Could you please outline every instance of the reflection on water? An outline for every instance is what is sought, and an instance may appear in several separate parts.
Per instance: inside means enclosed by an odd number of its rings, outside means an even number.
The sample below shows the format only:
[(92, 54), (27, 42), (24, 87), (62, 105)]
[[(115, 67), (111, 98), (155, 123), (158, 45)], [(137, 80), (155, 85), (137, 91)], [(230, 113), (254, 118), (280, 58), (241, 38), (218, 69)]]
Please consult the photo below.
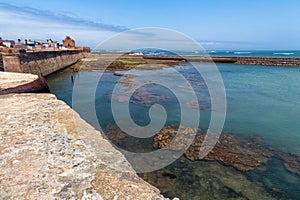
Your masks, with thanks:
[[(228, 105), (228, 111), (224, 130), (237, 140), (246, 158), (252, 155), (247, 149), (247, 142), (252, 138), (256, 138), (253, 142), (261, 148), (271, 152), (265, 161), (260, 163), (258, 168), (252, 168), (248, 170), (242, 170), (229, 161), (223, 160), (228, 157), (229, 153), (224, 153), (228, 156), (198, 161), (192, 161), (183, 156), (170, 166), (154, 172), (139, 175), (160, 189), (167, 197), (178, 197), (185, 199), (300, 199), (300, 172), (299, 168), (300, 142), (300, 125), (297, 117), (300, 113), (300, 83), (299, 79), (300, 68), (251, 66), (242, 65), (218, 64), (226, 88)], [(116, 145), (127, 150), (137, 152), (148, 152), (154, 150), (153, 144), (155, 137), (144, 139), (139, 139), (129, 136), (120, 130), (115, 124), (111, 110), (111, 94), (115, 86), (119, 94), (116, 103), (124, 104), (123, 98), (131, 94), (128, 88), (132, 84), (146, 83), (146, 77), (154, 79), (159, 74), (167, 82), (174, 85), (175, 90), (180, 91), (186, 103), (184, 108), (191, 110), (196, 109), (197, 102), (189, 98), (189, 93), (195, 90), (199, 101), (201, 113), (201, 120), (199, 128), (203, 130), (207, 128), (210, 117), (210, 100), (205, 83), (199, 79), (199, 75), (186, 65), (175, 68), (191, 82), (195, 83), (192, 91), (179, 81), (175, 81), (173, 77), (168, 75), (168, 68), (157, 71), (145, 70), (130, 71), (133, 75), (129, 85), (115, 84), (124, 77), (115, 76), (109, 72), (102, 76), (101, 85), (97, 86), (95, 104), (98, 120), (107, 137)], [(151, 105), (158, 103), (164, 106), (167, 112), (167, 121), (165, 126), (180, 123), (180, 111), (177, 100), (166, 88), (153, 84), (147, 84), (134, 92), (130, 99), (130, 104), (129, 108), (132, 119), (140, 126), (144, 126), (150, 123), (148, 112)], [(52, 92), (59, 98), (72, 105), (72, 80), (80, 81), (82, 88), (81, 94), (82, 98), (78, 101), (83, 108), (91, 102), (86, 102), (85, 97), (91, 94), (90, 85), (97, 81), (101, 73), (96, 71), (91, 72), (64, 72), (48, 77), (48, 82)], [(81, 116), (94, 126), (98, 122), (90, 118), (89, 112), (80, 108)], [(235, 152), (237, 161), (241, 155), (238, 151), (230, 151)], [(233, 148), (235, 145), (228, 145), (228, 149)], [(122, 120), (122, 112), (119, 116)]]

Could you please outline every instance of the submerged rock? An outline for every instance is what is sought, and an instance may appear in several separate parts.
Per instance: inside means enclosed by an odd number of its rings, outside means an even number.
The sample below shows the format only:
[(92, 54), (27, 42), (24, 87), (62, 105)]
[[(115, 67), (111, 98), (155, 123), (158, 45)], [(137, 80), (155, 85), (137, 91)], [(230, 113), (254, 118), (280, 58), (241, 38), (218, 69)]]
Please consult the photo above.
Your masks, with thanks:
[[(285, 168), (290, 172), (300, 176), (300, 158), (297, 154), (280, 152), (271, 149), (266, 146), (262, 146), (260, 141), (256, 138), (248, 139), (238, 136), (230, 134), (222, 134), (213, 149), (202, 159), (199, 158), (200, 149), (204, 140), (205, 132), (198, 129), (183, 127), (181, 131), (182, 134), (178, 135), (178, 126), (174, 125), (162, 128), (160, 132), (154, 137), (154, 142), (152, 146), (157, 149), (160, 148), (164, 148), (176, 151), (182, 150), (186, 147), (189, 146), (184, 152), (184, 156), (191, 161), (205, 160), (203, 161), (217, 161), (222, 164), (233, 167), (238, 170), (245, 171), (257, 169), (264, 170), (264, 164), (268, 162), (273, 156), (280, 158), (284, 163)], [(130, 140), (127, 134), (121, 131), (114, 125), (109, 125), (104, 134), (115, 144), (123, 147), (132, 143), (137, 148), (145, 148), (145, 146), (139, 147), (134, 140)], [(176, 134), (177, 136), (178, 137), (174, 138)]]
[(300, 176), (300, 156), (296, 154), (292, 153), (287, 153), (279, 152), (277, 153), (279, 158), (284, 161), (284, 165), (289, 172), (296, 174), (299, 176)]
[(213, 199), (243, 199), (247, 200), (268, 199), (276, 199), (269, 193), (262, 188), (258, 183), (250, 181), (242, 172), (230, 167), (225, 166), (217, 162), (206, 162), (202, 161), (196, 162), (192, 162), (183, 157), (181, 158), (171, 165), (164, 169), (149, 173), (140, 174), (141, 177), (148, 182), (157, 186), (165, 196), (170, 197), (178, 196), (180, 199), (184, 200)]
[[(215, 160), (225, 165), (231, 166), (239, 170), (247, 171), (248, 170), (252, 170), (261, 167), (261, 163), (266, 163), (273, 154), (270, 150), (261, 146), (257, 143), (253, 141), (243, 139), (239, 137), (227, 134), (222, 134), (218, 141), (212, 150), (202, 159), (208, 161)], [(184, 153), (185, 157), (192, 161), (201, 160), (199, 157), (200, 150), (205, 137), (205, 132), (203, 131), (187, 128), (185, 129), (179, 138), (174, 141), (173, 139), (177, 133), (177, 130), (172, 127), (166, 127), (161, 130), (155, 137), (153, 147), (156, 148), (170, 148), (177, 151), (176, 147), (180, 149), (184, 145), (186, 145), (186, 141), (191, 138), (188, 138), (189, 135), (193, 135), (196, 130), (197, 134), (189, 148)], [(172, 141), (171, 145), (168, 144)]]
[[(236, 136), (224, 134), (220, 138), (216, 145), (208, 155), (204, 157), (204, 160), (216, 160), (226, 165), (231, 166), (237, 169), (245, 171), (255, 169), (261, 167), (261, 163), (265, 163), (273, 156), (272, 152), (267, 149), (260, 146), (252, 141), (249, 141), (238, 138)], [(204, 136), (196, 136), (195, 140), (189, 149), (185, 153), (186, 157), (191, 160), (199, 160), (198, 156), (200, 152), (200, 148), (204, 138)]]

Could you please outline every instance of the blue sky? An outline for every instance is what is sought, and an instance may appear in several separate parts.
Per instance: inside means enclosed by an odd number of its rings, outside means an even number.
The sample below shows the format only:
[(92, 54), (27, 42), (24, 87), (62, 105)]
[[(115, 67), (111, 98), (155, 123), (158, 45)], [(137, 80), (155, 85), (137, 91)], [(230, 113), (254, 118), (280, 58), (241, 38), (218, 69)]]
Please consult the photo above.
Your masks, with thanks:
[(13, 39), (22, 38), (42, 39), (49, 38), (60, 40), (67, 35), (74, 37), (78, 45), (94, 46), (117, 33), (134, 28), (151, 27), (158, 27), (172, 29), (187, 35), (200, 43), (207, 49), (274, 49), (278, 50), (293, 49), (300, 49), (300, 1), (296, 0), (253, 0), (249, 1), (243, 0), (212, 0), (208, 1), (196, 0), (185, 1), (173, 0), (156, 1), (132, 0), (87, 0), (83, 1), (69, 0), (60, 1), (56, 0), (46, 1), (26, 0), (0, 1), (0, 36)]

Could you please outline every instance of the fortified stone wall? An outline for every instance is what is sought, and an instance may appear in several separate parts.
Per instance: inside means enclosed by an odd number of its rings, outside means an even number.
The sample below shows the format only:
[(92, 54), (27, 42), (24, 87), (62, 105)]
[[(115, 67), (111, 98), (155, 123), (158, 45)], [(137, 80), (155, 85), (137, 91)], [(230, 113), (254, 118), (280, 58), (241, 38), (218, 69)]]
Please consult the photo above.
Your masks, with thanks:
[(173, 60), (195, 62), (209, 62), (213, 61), (217, 63), (233, 63), (237, 64), (254, 65), (278, 66), (300, 66), (300, 58), (289, 58), (257, 57), (242, 57), (212, 56), (211, 57), (205, 56), (143, 56), (144, 59), (166, 60)]
[(3, 67), (3, 60), (1, 52), (0, 53), (0, 69), (1, 67), (2, 65)]
[(300, 66), (300, 59), (298, 58), (279, 58), (261, 57), (236, 57), (237, 61), (236, 64), (241, 64), (256, 65), (260, 65), (277, 66)]
[(67, 67), (75, 63), (85, 56), (86, 53), (81, 50), (65, 50), (63, 51), (47, 51), (27, 52), (3, 54), (3, 62), (4, 70), (8, 72), (17, 72), (30, 73), (42, 76), (46, 76), (52, 73)]

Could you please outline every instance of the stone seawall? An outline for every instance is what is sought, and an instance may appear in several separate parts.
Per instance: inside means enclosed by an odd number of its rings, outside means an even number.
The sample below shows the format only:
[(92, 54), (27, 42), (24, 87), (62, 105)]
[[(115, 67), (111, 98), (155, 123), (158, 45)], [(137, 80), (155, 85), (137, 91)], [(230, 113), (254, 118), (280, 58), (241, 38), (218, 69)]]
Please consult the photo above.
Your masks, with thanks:
[(262, 57), (236, 57), (236, 60), (238, 60), (234, 63), (238, 64), (257, 65), (276, 66), (300, 66), (300, 58), (280, 58)]
[(300, 58), (289, 58), (257, 57), (230, 57), (214, 56), (208, 57), (210, 56), (143, 56), (144, 59), (165, 60), (176, 60), (180, 61), (199, 62), (211, 62), (213, 61), (217, 63), (232, 63), (236, 64), (253, 65), (277, 66), (300, 66)]
[(11, 72), (15, 72), (30, 73), (35, 74), (41, 76), (46, 76), (50, 74), (65, 68), (77, 62), (87, 54), (81, 50), (64, 50), (62, 51), (45, 51), (29, 52), (7, 53), (3, 53), (3, 61), (4, 71)]
[(1, 52), (0, 53), (0, 68), (4, 67), (3, 66), (3, 60)]

